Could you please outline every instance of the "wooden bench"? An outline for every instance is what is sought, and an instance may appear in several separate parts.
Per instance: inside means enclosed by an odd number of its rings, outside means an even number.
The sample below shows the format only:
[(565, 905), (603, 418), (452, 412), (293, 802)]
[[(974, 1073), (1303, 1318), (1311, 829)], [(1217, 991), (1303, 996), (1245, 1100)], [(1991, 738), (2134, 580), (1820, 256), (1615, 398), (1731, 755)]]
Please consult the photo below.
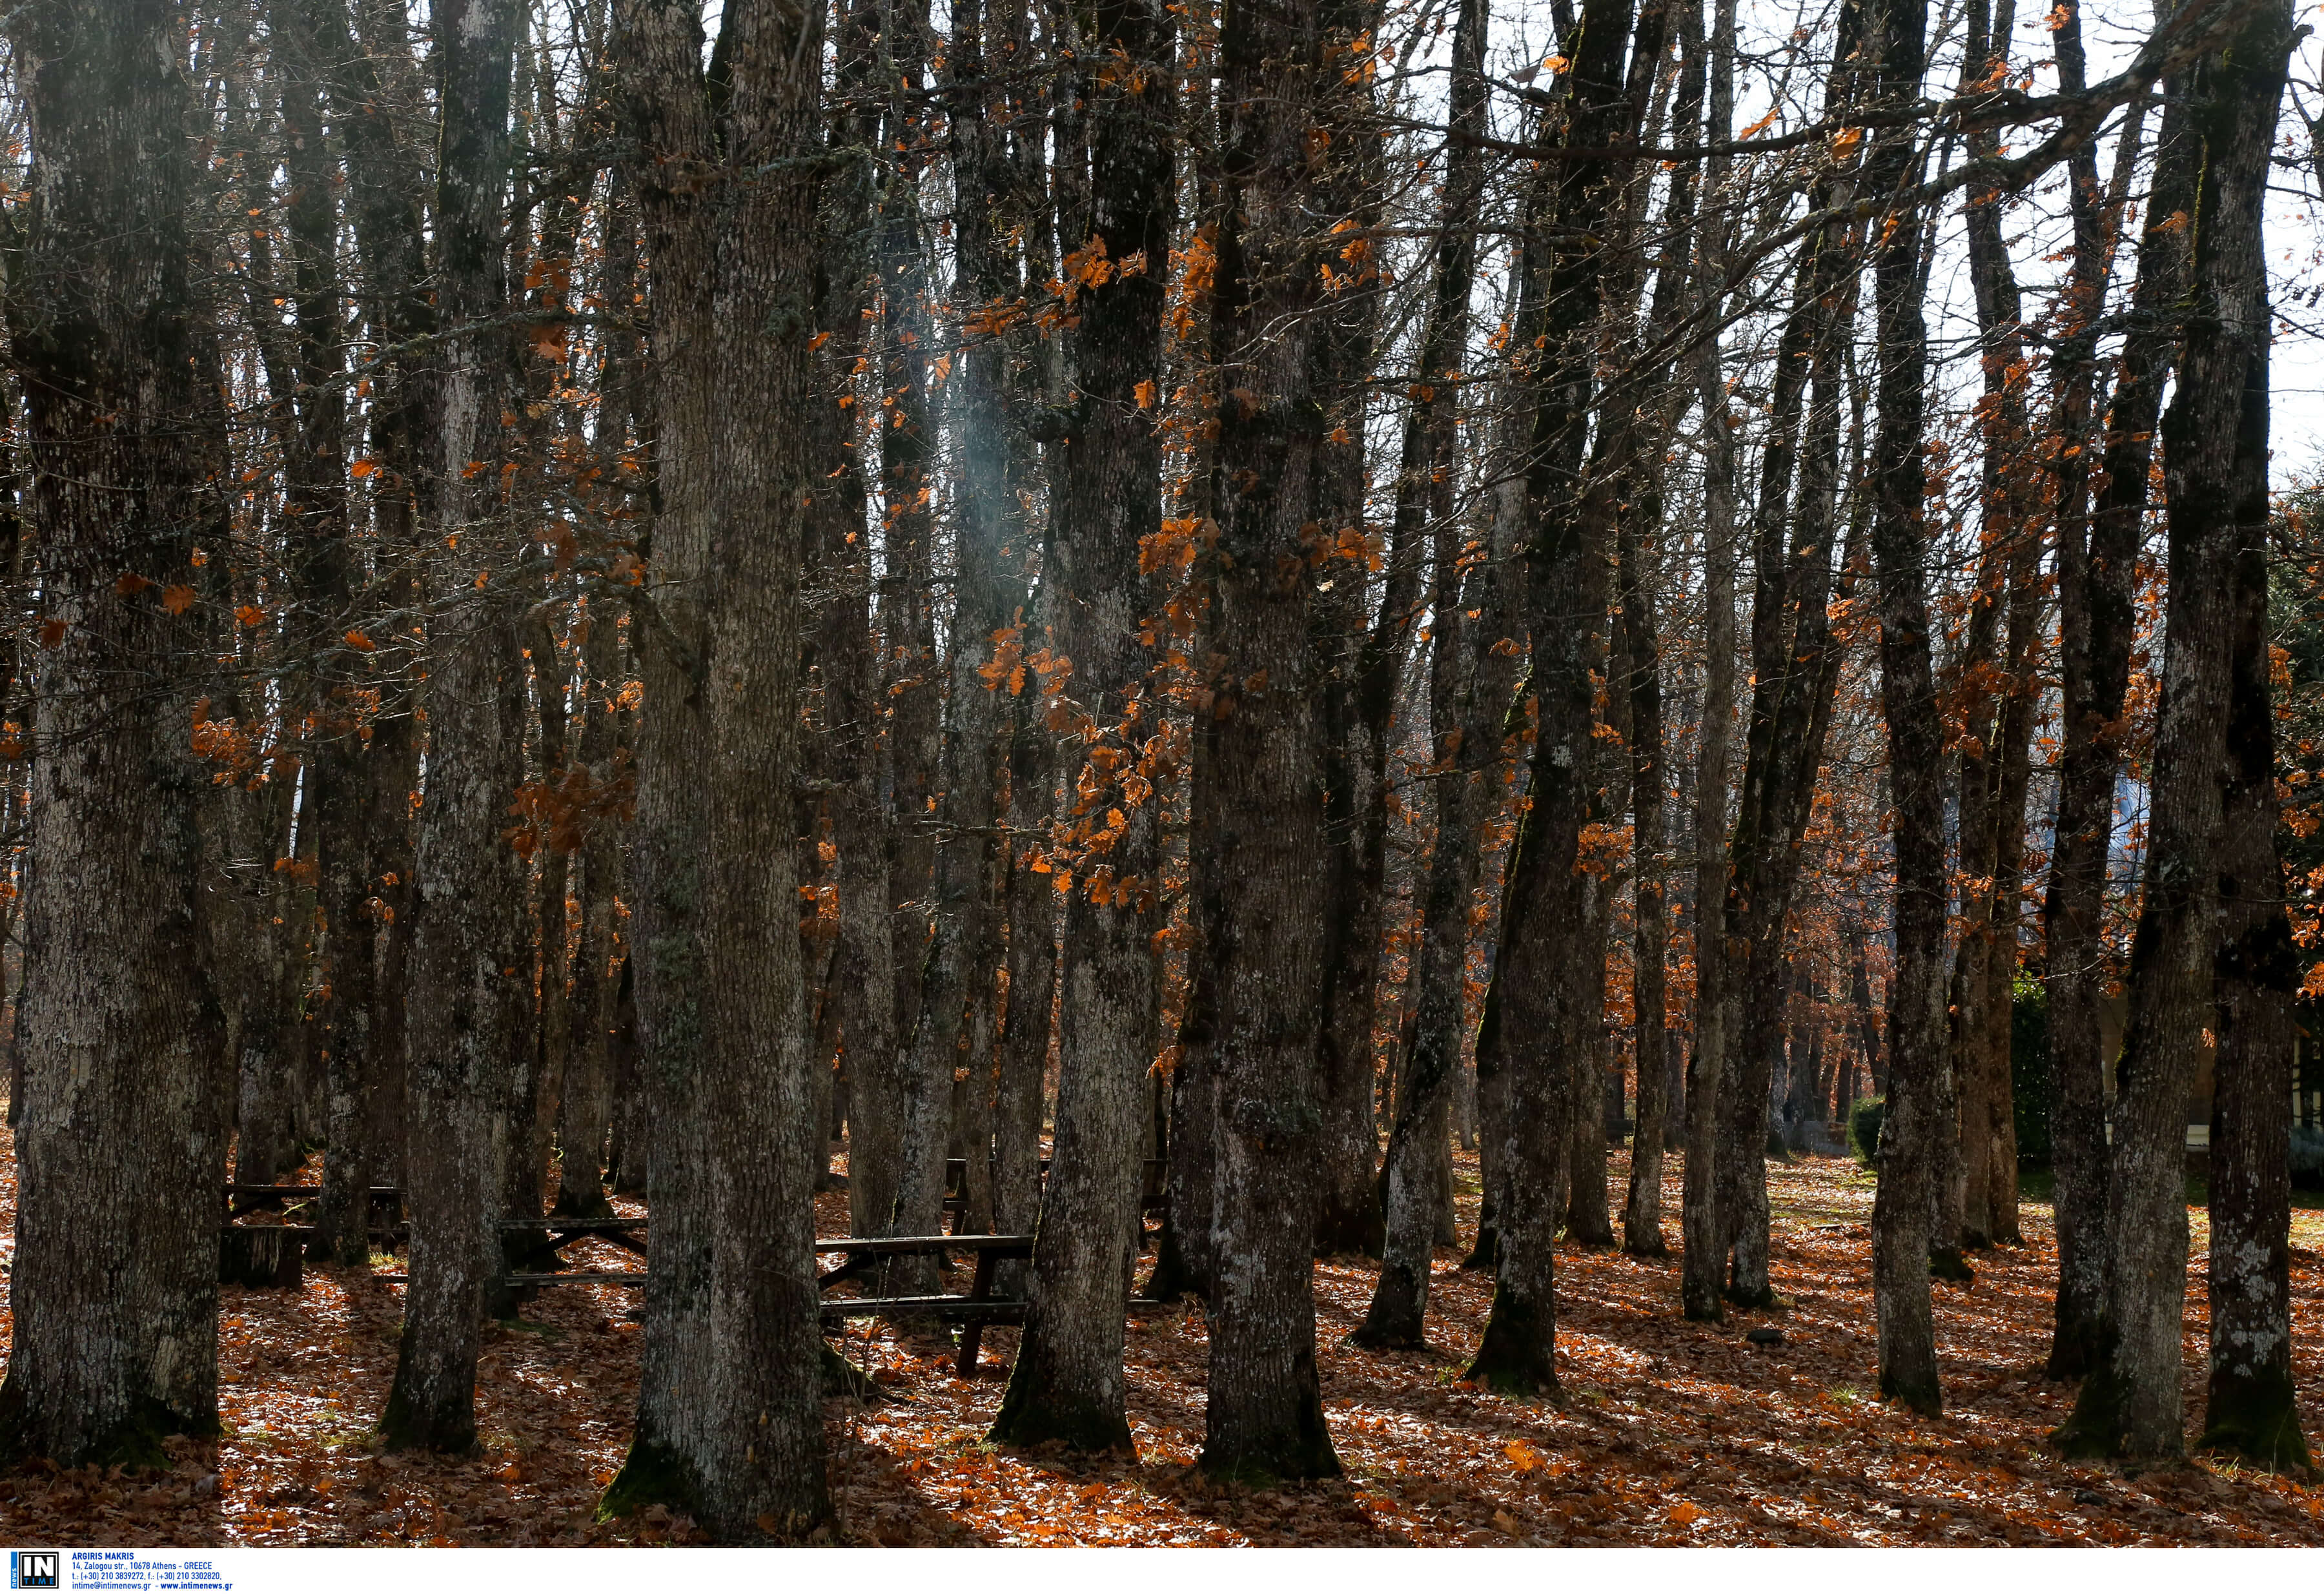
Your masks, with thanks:
[(962, 1323), (954, 1368), (958, 1377), (972, 1377), (977, 1366), (982, 1329), (989, 1322), (1022, 1324), (1027, 1304), (1019, 1300), (995, 1300), (991, 1293), (999, 1261), (1032, 1256), (1033, 1235), (953, 1235), (817, 1240), (814, 1248), (818, 1255), (843, 1255), (848, 1261), (818, 1276), (818, 1289), (827, 1289), (845, 1276), (861, 1275), (853, 1265), (865, 1258), (936, 1255), (956, 1250), (969, 1250), (976, 1258), (970, 1289), (965, 1296), (943, 1295), (842, 1297), (822, 1301), (819, 1314), (827, 1322), (860, 1315), (929, 1316)]

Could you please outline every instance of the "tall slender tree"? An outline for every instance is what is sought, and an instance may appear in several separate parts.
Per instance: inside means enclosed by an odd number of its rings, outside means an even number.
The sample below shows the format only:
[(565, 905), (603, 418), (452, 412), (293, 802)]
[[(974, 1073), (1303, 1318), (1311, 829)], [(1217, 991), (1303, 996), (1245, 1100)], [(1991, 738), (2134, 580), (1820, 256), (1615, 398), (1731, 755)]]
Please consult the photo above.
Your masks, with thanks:
[(2262, 871), (2221, 852), (2237, 616), (2235, 588), (2239, 551), (2263, 543), (2268, 514), (2268, 314), (2262, 234), (2265, 180), (2292, 31), (2286, 8), (2264, 4), (2242, 14), (2229, 40), (2197, 62), (2190, 87), (2190, 134), (2200, 142), (2188, 318), (2175, 395), (2162, 427), (2171, 573), (2162, 697), (2156, 729), (2148, 869), (2130, 968), (2131, 1011), (2111, 1117), (2107, 1272), (2101, 1354), (2058, 1439), (2070, 1452), (2172, 1457), (2184, 1450), (2181, 1368), (2188, 1230), (2183, 1197), (2184, 1129), (2200, 1033), (2218, 1019), (2213, 998), (2222, 930), (2221, 867), (2236, 868), (2238, 895)]
[(1471, 631), (1466, 609), (1483, 610), (1481, 562), (1468, 557), (1467, 527), (1456, 511), (1459, 406), (1484, 176), (1480, 135), (1488, 100), (1482, 58), (1490, 11), (1486, 0), (1462, 0), (1454, 26), (1443, 218), (1428, 312), (1414, 373), (1397, 488), (1398, 536), (1417, 542), (1425, 525), (1433, 541), (1429, 680), (1435, 837), (1423, 896), (1414, 978), (1418, 991), (1388, 1147), (1383, 1265), (1367, 1318), (1353, 1336), (1363, 1344), (1411, 1345), (1422, 1342), (1439, 1212), (1434, 1158), (1443, 1148), (1464, 1027), (1470, 908), (1479, 860), (1479, 824), (1500, 711), (1475, 666), (1482, 624)]
[(724, 1543), (795, 1540), (824, 1525), (832, 1512), (825, 1479), (817, 1288), (813, 1267), (815, 1167), (825, 1141), (800, 958), (794, 834), (798, 759), (798, 578), (815, 463), (795, 447), (810, 398), (817, 195), (823, 161), (819, 113), (822, 8), (772, 0), (730, 0), (722, 22), (723, 73), (703, 86), (715, 110), (720, 213), (710, 321), (721, 352), (711, 392), (713, 476), (709, 654), (703, 666), (709, 749), (704, 930), (709, 1066), (701, 1093), (713, 1271), (705, 1441), (698, 1467), (702, 1523)]
[(1079, 281), (1071, 426), (1055, 439), (1057, 521), (1044, 574), (1050, 646), (1070, 660), (1071, 675), (1047, 712), (1076, 768), (1066, 816), (1077, 855), (1051, 861), (1071, 875), (1057, 973), (1060, 1059), (1052, 1169), (1042, 1196), (1025, 1334), (993, 1434), (1015, 1444), (1058, 1439), (1080, 1449), (1130, 1449), (1123, 1366), (1124, 1315), (1138, 1225), (1148, 1080), (1157, 1050), (1159, 971), (1152, 942), (1162, 926), (1161, 701), (1148, 681), (1155, 661), (1139, 639), (1148, 585), (1141, 575), (1160, 544), (1162, 453), (1156, 425), (1175, 169), (1168, 138), (1172, 18), (1150, 0), (1114, 0), (1095, 14), (1098, 58), (1119, 64), (1092, 83), (1088, 101), (1093, 209), (1065, 220)]
[[(1933, 1172), (1940, 1138), (1951, 1133), (1935, 1098), (1944, 1042), (1942, 957), (1947, 899), (1940, 770), (1941, 735), (1931, 652), (1924, 509), (1927, 346), (1921, 263), (1923, 221), (1914, 198), (1923, 160), (1910, 129), (1875, 134), (1865, 181), (1868, 198), (1885, 209), (1872, 253), (1877, 320), (1879, 433), (1875, 450), (1873, 540), (1882, 680), (1895, 820), (1894, 973), (1889, 998), (1887, 1105), (1880, 1141), (1881, 1174), (1873, 1218), (1874, 1281), (1880, 1393), (1916, 1410), (1933, 1414), (1941, 1405), (1928, 1262)], [(1863, 53), (1874, 80), (1868, 103), (1877, 107), (1918, 98), (1926, 65), (1926, 0), (1876, 0), (1867, 9)]]
[(1314, 514), (1328, 394), (1314, 391), (1314, 353), (1327, 226), (1307, 206), (1332, 152), (1310, 132), (1341, 71), (1326, 60), (1318, 0), (1231, 0), (1220, 35), (1220, 203), (1212, 327), (1219, 424), (1211, 488), (1217, 534), (1207, 676), (1198, 709), (1194, 823), (1203, 836), (1200, 902), (1210, 1056), (1218, 1087), (1212, 1352), (1203, 1468), (1215, 1476), (1336, 1476), (1340, 1468), (1323, 1417), (1314, 1344), (1313, 1198), (1321, 1113), (1317, 1042), (1322, 1016), (1322, 913), (1312, 886), (1323, 864), (1317, 660), (1308, 632), (1316, 567), (1330, 556)]
[(450, 544), (436, 563), (428, 692), (430, 756), (420, 832), (411, 980), (432, 997), (415, 1010), (408, 1033), (412, 1126), (410, 1285), (394, 1384), (382, 1422), (390, 1443), (460, 1451), (474, 1443), (475, 1367), (490, 1281), (498, 1273), (508, 1129), (503, 1102), (520, 1018), (532, 1005), (530, 938), (524, 918), (525, 861), (503, 838), (503, 816), (522, 774), (526, 688), (512, 587), (493, 565), (503, 548), (503, 418), (513, 394), (513, 343), (503, 320), (511, 78), (520, 21), (513, 0), (446, 0), (434, 11), (444, 135), (437, 180), (438, 309), (451, 330), (436, 468)]

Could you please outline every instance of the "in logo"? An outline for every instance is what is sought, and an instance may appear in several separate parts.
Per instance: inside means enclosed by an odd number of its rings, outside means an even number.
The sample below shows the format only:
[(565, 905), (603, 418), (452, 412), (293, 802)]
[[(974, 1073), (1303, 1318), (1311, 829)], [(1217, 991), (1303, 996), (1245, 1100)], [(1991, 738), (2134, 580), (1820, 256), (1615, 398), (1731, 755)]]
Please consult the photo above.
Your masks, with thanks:
[(16, 1589), (58, 1589), (60, 1586), (60, 1552), (19, 1551), (10, 1553), (10, 1588)]

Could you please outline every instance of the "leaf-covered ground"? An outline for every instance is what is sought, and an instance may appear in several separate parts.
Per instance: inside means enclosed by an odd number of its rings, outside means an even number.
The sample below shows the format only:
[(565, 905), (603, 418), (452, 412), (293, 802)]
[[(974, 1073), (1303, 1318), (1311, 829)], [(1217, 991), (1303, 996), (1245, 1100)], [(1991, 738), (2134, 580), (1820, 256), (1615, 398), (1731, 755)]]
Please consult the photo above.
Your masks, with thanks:
[[(2042, 1439), (2070, 1408), (2071, 1391), (2040, 1380), (2052, 1264), (2046, 1207), (2027, 1207), (2027, 1246), (1978, 1256), (1974, 1285), (1937, 1287), (1948, 1413), (1925, 1422), (1877, 1403), (1868, 1275), (1870, 1179), (1841, 1160), (1774, 1166), (1775, 1279), (1789, 1308), (1698, 1326), (1678, 1316), (1678, 1263), (1561, 1248), (1562, 1404), (1520, 1403), (1477, 1390), (1460, 1378), (1489, 1309), (1489, 1283), (1440, 1254), (1430, 1353), (1374, 1355), (1342, 1344), (1370, 1298), (1370, 1267), (1330, 1260), (1316, 1271), (1324, 1405), (1347, 1477), (1325, 1484), (1257, 1491), (1210, 1488), (1192, 1469), (1203, 1427), (1205, 1334), (1196, 1309), (1135, 1323), (1130, 1336), (1131, 1410), (1139, 1458), (1093, 1462), (992, 1451), (982, 1439), (1001, 1396), (1016, 1331), (988, 1330), (980, 1375), (962, 1381), (940, 1344), (903, 1342), (875, 1320), (854, 1320), (844, 1348), (903, 1400), (826, 1407), (840, 1541), (865, 1544), (2324, 1543), (2324, 1488), (2205, 1464), (2137, 1475), (2061, 1462)], [(683, 1518), (599, 1524), (592, 1506), (626, 1445), (641, 1344), (632, 1292), (595, 1285), (543, 1291), (517, 1324), (488, 1329), (480, 1379), (481, 1453), (461, 1460), (382, 1454), (369, 1435), (393, 1372), (401, 1288), (317, 1269), (300, 1292), (224, 1291), (220, 1439), (173, 1442), (173, 1469), (143, 1476), (30, 1472), (0, 1477), (0, 1516), (18, 1539), (70, 1543), (619, 1543), (686, 1542), (695, 1532)], [(2293, 1239), (2296, 1357), (2310, 1425), (2324, 1410), (2324, 1219), (2300, 1212)], [(2199, 1211), (2186, 1348), (2190, 1414), (2200, 1415), (2202, 1225)], [(0, 1157), (0, 1248), (14, 1235), (13, 1154)], [(1463, 1230), (1474, 1221), (1473, 1166), (1463, 1162)], [(1781, 1346), (1749, 1345), (1747, 1330), (1780, 1326)], [(843, 1197), (827, 1197), (824, 1231), (841, 1232)], [(618, 1268), (629, 1259), (607, 1246), (587, 1265)]]

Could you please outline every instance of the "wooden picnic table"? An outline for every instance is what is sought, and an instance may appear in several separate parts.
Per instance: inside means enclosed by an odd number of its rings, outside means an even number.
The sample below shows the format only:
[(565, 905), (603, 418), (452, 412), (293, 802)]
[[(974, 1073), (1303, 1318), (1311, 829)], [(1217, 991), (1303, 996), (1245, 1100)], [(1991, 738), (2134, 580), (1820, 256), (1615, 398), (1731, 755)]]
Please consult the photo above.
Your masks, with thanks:
[[(1167, 1205), (1167, 1165), (1163, 1159), (1147, 1158), (1141, 1166), (1139, 1250), (1146, 1248), (1147, 1241), (1142, 1221), (1145, 1217), (1164, 1215)], [(942, 1204), (943, 1210), (953, 1214), (951, 1224), (955, 1233), (965, 1216), (967, 1202), (965, 1193), (966, 1158), (947, 1158), (945, 1195)], [(1052, 1162), (1052, 1157), (1041, 1157), (1038, 1168), (1044, 1184)]]
[[(966, 1296), (938, 1295), (835, 1298), (822, 1301), (819, 1313), (826, 1322), (854, 1315), (933, 1316), (962, 1322), (954, 1370), (963, 1378), (973, 1377), (978, 1362), (982, 1328), (989, 1322), (1023, 1323), (1027, 1304), (1021, 1300), (995, 1300), (991, 1293), (999, 1261), (1032, 1256), (1033, 1235), (951, 1235), (925, 1237), (890, 1237), (816, 1241), (815, 1251), (856, 1258), (936, 1254), (968, 1249), (976, 1258), (970, 1288)], [(827, 1289), (850, 1269), (845, 1265), (819, 1275), (819, 1288)]]
[[(1000, 1262), (1032, 1257), (1032, 1234), (976, 1235), (956, 1232), (965, 1215), (965, 1158), (948, 1161), (945, 1207), (956, 1231), (937, 1235), (816, 1239), (815, 1253), (845, 1258), (841, 1265), (817, 1273), (818, 1292), (862, 1275), (865, 1263), (882, 1258), (969, 1252), (976, 1260), (967, 1295), (832, 1296), (820, 1301), (819, 1314), (826, 1322), (868, 1315), (932, 1317), (962, 1324), (955, 1367), (960, 1377), (973, 1375), (986, 1323), (1023, 1323), (1026, 1302), (995, 1297), (991, 1292)], [(296, 1285), (304, 1247), (316, 1231), (312, 1227), (229, 1225), (223, 1230), (221, 1276), (233, 1281)], [(602, 1238), (643, 1258), (647, 1218), (549, 1216), (503, 1219), (498, 1226), (503, 1234), (540, 1233), (545, 1238), (531, 1254), (554, 1256), (566, 1243), (583, 1238)], [(507, 1271), (497, 1283), (513, 1290), (576, 1283), (642, 1288), (646, 1270), (559, 1268), (550, 1271)], [(227, 1184), (227, 1214), (320, 1198), (319, 1184)], [(1157, 1210), (1167, 1193), (1162, 1162), (1148, 1158), (1142, 1170), (1141, 1216)], [(409, 1224), (393, 1222), (372, 1231), (391, 1240), (409, 1237)], [(401, 1202), (401, 1187), (373, 1186), (372, 1198)], [(383, 1283), (409, 1285), (408, 1272), (374, 1275)], [(1132, 1298), (1133, 1311), (1160, 1304)], [(1041, 1159), (1044, 1176), (1051, 1159)]]
[[(224, 1187), (226, 1205), (229, 1217), (263, 1210), (275, 1210), (304, 1201), (320, 1200), (322, 1186), (318, 1184), (250, 1184), (228, 1182)], [(400, 1208), (404, 1193), (401, 1186), (372, 1185), (368, 1193), (374, 1208), (384, 1204)]]

